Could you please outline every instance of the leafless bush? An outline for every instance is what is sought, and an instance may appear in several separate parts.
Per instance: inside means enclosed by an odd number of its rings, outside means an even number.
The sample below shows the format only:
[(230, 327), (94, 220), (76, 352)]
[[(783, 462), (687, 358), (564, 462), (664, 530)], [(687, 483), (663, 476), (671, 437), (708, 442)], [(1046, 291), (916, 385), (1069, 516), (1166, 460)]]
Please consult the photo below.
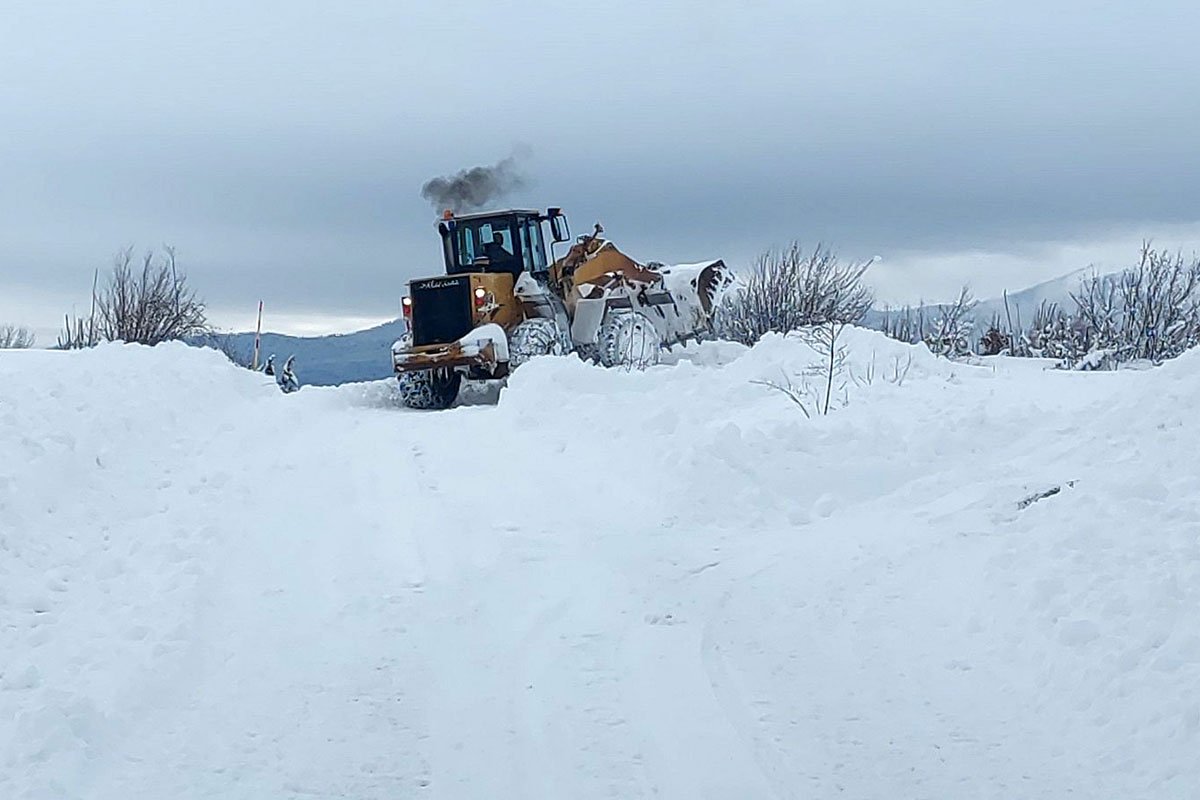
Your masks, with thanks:
[(884, 309), (880, 330), (891, 338), (911, 344), (916, 344), (924, 341), (931, 332), (930, 328), (932, 315), (923, 303), (916, 307), (908, 306), (898, 309)]
[(1200, 259), (1185, 260), (1182, 255), (1153, 250), (1148, 243), (1143, 245), (1138, 265), (1115, 275), (1089, 277), (1083, 280), (1078, 291), (1071, 295), (1074, 308), (1069, 312), (1051, 303), (1043, 303), (1038, 309), (1030, 326), (1016, 337), (1012, 350), (1014, 355), (1057, 359), (1061, 367), (1086, 370), (1113, 369), (1125, 362), (1142, 359), (1157, 363), (1176, 356), (1200, 343)]
[(715, 327), (721, 337), (752, 345), (768, 332), (786, 333), (812, 326), (821, 326), (832, 323), (844, 325), (858, 322), (870, 308), (874, 297), (861, 280), (870, 263), (843, 263), (827, 248), (820, 246), (807, 254), (797, 242), (780, 251), (769, 251), (760, 256), (743, 286), (727, 295), (715, 313)]
[(1012, 350), (1013, 338), (1006, 327), (1005, 322), (999, 315), (995, 313), (984, 335), (980, 338), (978, 351), (980, 355), (992, 356), (1006, 354), (1010, 354)]
[(973, 352), (971, 337), (974, 326), (971, 315), (976, 303), (968, 287), (963, 286), (955, 303), (941, 307), (940, 312), (924, 340), (931, 352), (952, 358), (967, 355)]
[(93, 347), (101, 341), (94, 318), (72, 317), (66, 314), (64, 328), (57, 338), (56, 348), (61, 350), (80, 349)]
[(809, 330), (806, 337), (807, 342), (823, 359), (820, 374), (823, 385), (823, 402), (818, 406), (822, 414), (829, 414), (835, 382), (839, 382), (838, 391), (844, 396), (846, 384), (842, 378), (848, 354), (845, 348), (839, 345), (838, 341), (847, 323), (830, 321)]
[(928, 306), (923, 303), (915, 307), (908, 306), (898, 309), (885, 309), (879, 328), (886, 336), (911, 344), (924, 343), (935, 354), (950, 357), (967, 355), (975, 351), (971, 339), (974, 326), (973, 311), (976, 304), (968, 287), (963, 286), (955, 303)]
[[(1159, 363), (1200, 344), (1200, 258), (1185, 259), (1182, 255), (1153, 250), (1148, 243), (1143, 245), (1138, 265), (1114, 275), (1094, 276), (1083, 280), (1066, 308), (1043, 300), (1026, 326), (1022, 323), (1018, 309), (1015, 316), (1004, 293), (1004, 314), (996, 313), (978, 343), (979, 352), (987, 355), (1008, 354), (1015, 356), (1054, 359), (1064, 369), (1114, 369), (1122, 363), (1139, 359)], [(906, 342), (924, 341), (935, 353), (958, 355), (970, 352), (973, 302), (965, 288), (955, 303), (948, 306), (923, 306), (884, 311), (879, 327), (887, 335)]]
[(93, 281), (92, 314), (86, 319), (68, 317), (58, 345), (63, 348), (89, 347), (101, 341), (119, 341), (150, 345), (208, 334), (204, 305), (197, 297), (178, 268), (174, 249), (166, 246), (161, 257), (150, 251), (144, 255), (139, 269), (135, 267), (132, 247), (115, 256), (113, 268), (103, 289), (98, 289), (98, 280)]
[(36, 336), (27, 328), (10, 324), (0, 325), (0, 349), (25, 349), (32, 348), (36, 342)]
[(1098, 352), (1094, 332), (1083, 317), (1066, 312), (1056, 303), (1043, 301), (1035, 311), (1030, 326), (1015, 337), (1011, 351), (1013, 356), (1054, 359), (1059, 362), (1058, 366), (1062, 368), (1095, 368), (1102, 363), (1108, 364), (1107, 355)]
[(909, 353), (902, 359), (899, 355), (893, 356), (891, 372), (886, 377), (887, 381), (896, 385), (901, 386), (907, 377), (912, 365), (912, 354)]
[(781, 376), (782, 382), (760, 380), (750, 382), (756, 385), (761, 385), (779, 392), (783, 394), (796, 405), (806, 418), (811, 418), (812, 414), (809, 406), (815, 402), (812, 385), (804, 376), (800, 376), (800, 382), (796, 383), (792, 376), (787, 375), (785, 371)]
[(108, 340), (150, 345), (207, 333), (207, 326), (203, 303), (199, 301), (177, 268), (174, 248), (166, 247), (162, 257), (156, 258), (153, 252), (147, 252), (143, 258), (140, 271), (134, 268), (131, 248), (118, 254), (108, 284), (97, 300), (98, 324), (101, 336)]
[(1071, 295), (1089, 332), (1091, 349), (1119, 353), (1121, 360), (1144, 359), (1157, 363), (1176, 356), (1200, 342), (1200, 259), (1185, 260), (1181, 254), (1173, 255), (1153, 249), (1145, 242), (1137, 266), (1115, 276), (1094, 276), (1084, 281), (1078, 293)]
[(90, 315), (87, 319), (77, 316), (65, 315), (64, 327), (57, 338), (56, 349), (62, 350), (81, 349), (93, 347), (100, 342), (100, 338), (96, 323), (96, 307), (98, 290), (99, 270), (94, 270)]
[(846, 348), (840, 345), (838, 340), (845, 327), (845, 323), (831, 322), (806, 329), (802, 332), (805, 341), (821, 358), (821, 362), (810, 366), (794, 377), (784, 374), (782, 383), (767, 381), (752, 382), (784, 393), (809, 418), (814, 415), (827, 415), (833, 407), (835, 387), (843, 405), (847, 403), (846, 392), (847, 384), (844, 378), (848, 354)]

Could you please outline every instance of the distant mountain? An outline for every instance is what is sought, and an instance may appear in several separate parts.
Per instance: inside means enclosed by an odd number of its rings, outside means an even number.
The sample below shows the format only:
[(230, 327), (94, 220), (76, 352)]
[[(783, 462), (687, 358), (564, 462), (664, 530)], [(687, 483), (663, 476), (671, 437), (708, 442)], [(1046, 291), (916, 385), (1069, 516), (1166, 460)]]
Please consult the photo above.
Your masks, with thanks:
[[(296, 355), (295, 370), (302, 384), (311, 385), (333, 385), (382, 379), (392, 376), (391, 344), (403, 335), (405, 329), (402, 320), (395, 320), (372, 328), (347, 334), (339, 334), (315, 337), (299, 337), (267, 332), (262, 335), (260, 365), (271, 354), (276, 355), (276, 363), (280, 368), (289, 356)], [(237, 352), (248, 356), (253, 351), (254, 333), (233, 333), (230, 338)]]

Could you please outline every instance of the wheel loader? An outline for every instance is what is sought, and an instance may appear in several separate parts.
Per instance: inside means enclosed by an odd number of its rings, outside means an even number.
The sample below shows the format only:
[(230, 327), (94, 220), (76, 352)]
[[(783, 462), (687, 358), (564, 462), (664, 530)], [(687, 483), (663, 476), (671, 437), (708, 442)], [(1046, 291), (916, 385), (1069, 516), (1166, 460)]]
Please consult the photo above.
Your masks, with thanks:
[[(513, 370), (535, 356), (572, 353), (607, 367), (643, 369), (659, 362), (661, 350), (709, 335), (713, 308), (733, 279), (722, 260), (673, 267), (635, 262), (602, 236), (604, 230), (598, 223), (591, 233), (571, 242), (567, 218), (558, 207), (545, 212), (523, 209), (464, 214), (446, 211), (437, 226), (442, 242), (444, 274), (410, 281), (401, 303), (407, 332), (391, 349), (403, 404), (416, 409), (444, 409), (454, 404), (463, 381), (504, 381)], [(552, 255), (555, 244), (570, 244), (562, 257), (547, 259), (547, 231)]]

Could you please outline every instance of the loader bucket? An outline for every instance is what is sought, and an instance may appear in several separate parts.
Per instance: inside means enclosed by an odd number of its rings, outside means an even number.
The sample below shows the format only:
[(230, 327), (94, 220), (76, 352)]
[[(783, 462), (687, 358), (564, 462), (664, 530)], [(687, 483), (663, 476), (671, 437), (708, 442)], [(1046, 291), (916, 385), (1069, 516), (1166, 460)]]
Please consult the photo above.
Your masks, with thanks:
[(598, 225), (594, 236), (582, 238), (552, 269), (552, 277), (562, 287), (566, 306), (573, 319), (571, 333), (577, 343), (593, 344), (610, 312), (639, 314), (655, 327), (661, 345), (669, 346), (700, 338), (711, 331), (711, 316), (724, 291), (734, 283), (734, 277), (722, 260), (670, 266), (655, 262), (644, 265), (625, 255), (609, 241), (600, 238), (601, 229)]

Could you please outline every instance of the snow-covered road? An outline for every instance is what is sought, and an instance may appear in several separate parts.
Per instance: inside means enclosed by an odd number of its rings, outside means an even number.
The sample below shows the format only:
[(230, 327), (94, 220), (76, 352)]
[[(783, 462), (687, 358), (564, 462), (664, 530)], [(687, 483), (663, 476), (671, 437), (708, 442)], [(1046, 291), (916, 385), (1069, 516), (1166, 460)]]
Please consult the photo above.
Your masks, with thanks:
[[(1200, 471), (1196, 458), (1200, 358), (1194, 354), (1155, 371), (1089, 375), (1048, 372), (1032, 361), (954, 367), (917, 349), (901, 385), (886, 379), (910, 349), (867, 332), (852, 331), (848, 407), (810, 421), (781, 394), (753, 382), (799, 371), (813, 354), (796, 341), (771, 338), (751, 351), (712, 344), (644, 375), (605, 371), (568, 359), (540, 359), (521, 368), (499, 404), (420, 415), (390, 406), (387, 383), (302, 391), (290, 397), (209, 352), (107, 346), (90, 353), (0, 352), (0, 798), (41, 798), (705, 798), (1192, 797), (1200, 783)], [(1021, 500), (1057, 487), (1060, 492), (1021, 508)]]

